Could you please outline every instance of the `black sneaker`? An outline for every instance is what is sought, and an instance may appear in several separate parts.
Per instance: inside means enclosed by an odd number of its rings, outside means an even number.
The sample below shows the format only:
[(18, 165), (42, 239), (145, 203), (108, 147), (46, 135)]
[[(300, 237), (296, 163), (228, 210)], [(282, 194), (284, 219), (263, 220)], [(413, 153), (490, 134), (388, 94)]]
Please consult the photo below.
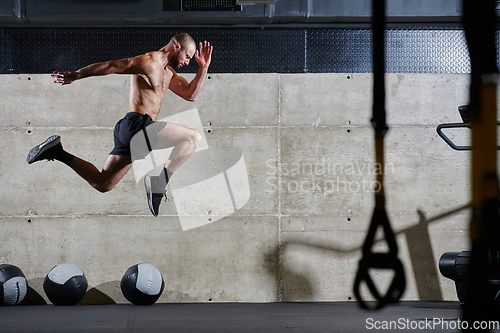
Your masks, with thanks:
[(159, 206), (164, 195), (166, 199), (166, 186), (168, 182), (168, 178), (165, 174), (165, 169), (163, 169), (159, 176), (151, 176), (147, 175), (144, 177), (144, 181), (148, 202), (149, 207), (152, 214), (157, 218), (159, 211)]
[(163, 197), (167, 194), (165, 193), (157, 193), (153, 191), (152, 178), (158, 178), (156, 177), (151, 177), (147, 175), (144, 177), (144, 181), (148, 202), (148, 203), (151, 213), (156, 217), (158, 216), (159, 210), (159, 206)]
[(54, 155), (61, 149), (62, 151), (62, 145), (60, 142), (60, 135), (54, 135), (47, 139), (41, 144), (36, 146), (31, 149), (27, 156), (27, 164), (31, 164), (37, 161), (44, 160), (54, 160)]

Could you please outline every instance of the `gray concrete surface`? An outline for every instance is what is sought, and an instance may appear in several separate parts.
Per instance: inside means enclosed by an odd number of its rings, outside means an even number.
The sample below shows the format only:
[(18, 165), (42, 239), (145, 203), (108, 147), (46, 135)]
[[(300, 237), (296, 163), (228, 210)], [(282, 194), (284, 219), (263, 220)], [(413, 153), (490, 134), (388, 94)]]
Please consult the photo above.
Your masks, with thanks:
[[(89, 279), (89, 289), (118, 303), (126, 302), (119, 289), (119, 281), (128, 267), (141, 262), (152, 263), (162, 272), (167, 286), (159, 302), (210, 302), (346, 301), (353, 298), (352, 287), (362, 245), (373, 209), (373, 183), (377, 170), (374, 164), (371, 112), (371, 74), (287, 74), (211, 74), (196, 103), (186, 102), (167, 91), (160, 118), (197, 108), (208, 147), (232, 146), (241, 150), (245, 159), (250, 198), (240, 210), (215, 222), (182, 232), (174, 198), (162, 203), (158, 219), (150, 215), (142, 185), (138, 186), (131, 172), (109, 193), (98, 193), (60, 162), (43, 162), (27, 165), (25, 159), (30, 148), (53, 134), (60, 134), (65, 149), (101, 167), (113, 144), (112, 127), (127, 111), (128, 77), (118, 75), (86, 79), (64, 87), (52, 84), (49, 75), (0, 75), (1, 111), (0, 142), (0, 263), (16, 264), (24, 271), (32, 289), (48, 302), (42, 288), (43, 278), (53, 266), (65, 262), (78, 265)], [(461, 211), (430, 223), (426, 221), (469, 202), (469, 153), (452, 151), (437, 135), (435, 129), (440, 122), (461, 122), (457, 107), (467, 103), (468, 76), (459, 74), (388, 74), (387, 78), (388, 132), (386, 143), (386, 188), (388, 213), (395, 232), (407, 278), (406, 300), (456, 300), (454, 283), (438, 274), (438, 261), (443, 252), (467, 250), (468, 246), (468, 211)], [(449, 132), (454, 139), (463, 140), (464, 133)], [(383, 284), (388, 276), (376, 273), (378, 282)], [(207, 207), (207, 218), (217, 207)], [(209, 192), (211, 197), (221, 195), (218, 191)]]

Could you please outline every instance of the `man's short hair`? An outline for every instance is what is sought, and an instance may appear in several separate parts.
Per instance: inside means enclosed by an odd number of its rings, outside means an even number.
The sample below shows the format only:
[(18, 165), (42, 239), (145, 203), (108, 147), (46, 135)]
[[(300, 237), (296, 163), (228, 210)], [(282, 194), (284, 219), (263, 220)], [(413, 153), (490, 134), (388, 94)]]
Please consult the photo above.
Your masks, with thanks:
[(189, 34), (185, 33), (180, 33), (172, 37), (170, 42), (175, 45), (175, 44), (179, 43), (181, 45), (181, 49), (183, 49), (192, 45), (196, 48), (196, 44), (194, 40)]

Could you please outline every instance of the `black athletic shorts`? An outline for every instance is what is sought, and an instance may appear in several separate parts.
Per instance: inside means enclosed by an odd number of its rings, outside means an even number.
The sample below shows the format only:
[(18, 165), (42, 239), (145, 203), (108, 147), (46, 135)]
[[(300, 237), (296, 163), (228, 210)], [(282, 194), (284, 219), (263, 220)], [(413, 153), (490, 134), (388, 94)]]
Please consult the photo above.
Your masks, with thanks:
[(141, 114), (137, 112), (128, 112), (125, 117), (118, 121), (114, 128), (114, 139), (115, 145), (114, 149), (109, 153), (112, 155), (131, 155), (130, 142), (133, 136), (138, 132), (142, 130), (151, 124), (155, 123), (152, 119), (149, 114)]

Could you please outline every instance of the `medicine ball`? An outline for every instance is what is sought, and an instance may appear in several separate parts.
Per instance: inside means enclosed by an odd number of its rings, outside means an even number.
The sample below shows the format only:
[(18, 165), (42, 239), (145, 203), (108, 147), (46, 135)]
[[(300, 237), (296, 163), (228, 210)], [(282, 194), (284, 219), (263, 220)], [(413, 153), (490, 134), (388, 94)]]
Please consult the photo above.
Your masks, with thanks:
[(46, 294), (50, 301), (55, 305), (75, 305), (82, 300), (86, 292), (88, 285), (87, 280), (83, 272), (78, 266), (71, 264), (59, 264), (53, 268), (47, 275), (44, 280), (43, 287)]
[(23, 300), (26, 295), (28, 287), (26, 279), (21, 269), (16, 266), (8, 264), (2, 264), (0, 267), (0, 305), (14, 305), (18, 304)]
[(150, 305), (155, 303), (162, 294), (164, 287), (164, 281), (159, 270), (150, 264), (145, 263), (143, 264), (138, 264), (130, 267), (125, 273), (121, 280), (120, 286), (123, 294), (126, 299), (133, 304), (138, 305)]

